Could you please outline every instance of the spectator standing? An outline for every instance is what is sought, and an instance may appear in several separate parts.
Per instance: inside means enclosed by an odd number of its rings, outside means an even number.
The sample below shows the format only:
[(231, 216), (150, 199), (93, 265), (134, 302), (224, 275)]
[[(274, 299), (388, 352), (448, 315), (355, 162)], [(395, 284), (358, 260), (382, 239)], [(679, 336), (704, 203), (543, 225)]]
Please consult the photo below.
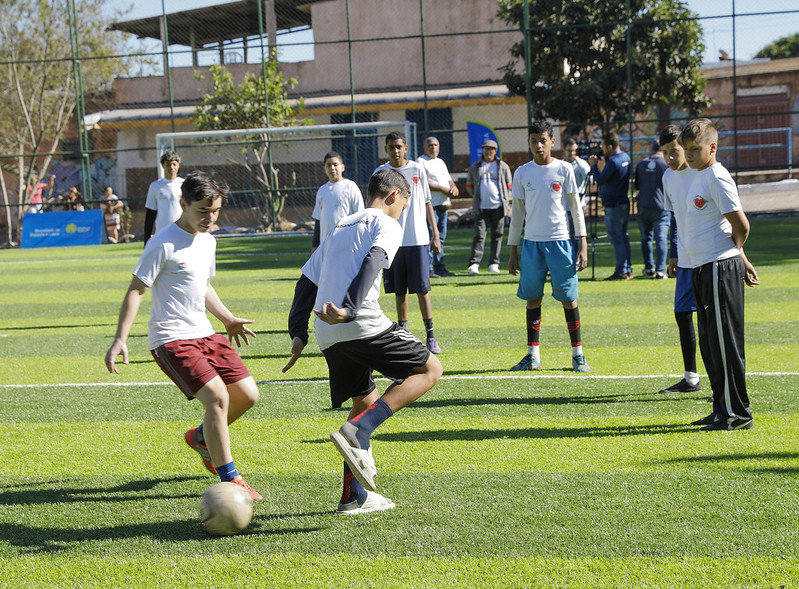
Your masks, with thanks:
[(183, 179), (178, 176), (180, 165), (180, 157), (176, 152), (168, 150), (163, 153), (160, 160), (165, 177), (150, 183), (145, 204), (144, 241), (145, 245), (151, 236), (179, 218), (182, 213), (180, 202)]
[(362, 194), (358, 186), (353, 181), (342, 177), (345, 170), (342, 156), (338, 152), (330, 151), (324, 157), (323, 164), (325, 173), (329, 181), (318, 189), (312, 214), (312, 218), (316, 220), (312, 244), (312, 253), (332, 231), (340, 219), (363, 209), (364, 205)]
[[(637, 191), (637, 220), (641, 237), (641, 247), (644, 265), (643, 276), (659, 279), (666, 279), (666, 269), (668, 232), (671, 218), (669, 211), (665, 210), (662, 176), (668, 168), (658, 142), (652, 142), (650, 156), (641, 160), (635, 167), (634, 186)], [(653, 255), (653, 237), (655, 246)]]
[(445, 268), (444, 253), (444, 245), (447, 233), (448, 217), (448, 210), (451, 206), (451, 197), (457, 197), (459, 193), (458, 189), (451, 177), (445, 162), (439, 157), (440, 149), (439, 139), (432, 136), (426, 139), (424, 147), (424, 153), (416, 160), (426, 168), (431, 196), (431, 204), (433, 208), (441, 246), (441, 251), (436, 254), (430, 248), (430, 278), (436, 278), (442, 276), (454, 276)]
[(475, 230), (468, 268), (469, 275), (479, 274), (479, 266), (483, 256), (486, 234), (490, 230), (490, 253), (488, 271), (495, 274), (499, 273), (500, 252), (504, 233), (506, 210), (509, 206), (512, 177), (509, 166), (497, 156), (498, 144), (492, 140), (485, 140), (482, 145), (482, 157), (469, 168), (466, 187), (472, 197), (472, 213), (475, 225)]
[(56, 178), (55, 174), (51, 174), (48, 183), (37, 181), (34, 187), (29, 186), (29, 190), (31, 191), (31, 195), (29, 203), (28, 213), (38, 213), (42, 212), (43, 206), (43, 194), (45, 190), (49, 190), (54, 186), (55, 178)]
[(119, 239), (119, 230), (121, 226), (121, 218), (119, 211), (124, 207), (124, 203), (114, 194), (112, 186), (106, 186), (104, 193), (104, 198), (103, 207), (104, 217), (109, 243), (118, 243)]
[(604, 158), (601, 159), (594, 154), (589, 157), (593, 176), (599, 186), (600, 196), (604, 210), (604, 221), (609, 241), (614, 249), (615, 263), (614, 273), (606, 280), (628, 280), (632, 277), (631, 250), (628, 232), (629, 212), (630, 156), (620, 149), (618, 134), (611, 131), (603, 136), (602, 147)]

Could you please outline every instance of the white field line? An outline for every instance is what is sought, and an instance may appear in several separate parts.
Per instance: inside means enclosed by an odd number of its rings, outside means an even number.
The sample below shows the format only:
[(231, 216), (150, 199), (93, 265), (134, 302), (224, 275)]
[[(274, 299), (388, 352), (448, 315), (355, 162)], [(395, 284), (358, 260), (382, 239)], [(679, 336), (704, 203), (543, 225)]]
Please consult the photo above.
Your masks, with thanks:
[[(441, 380), (517, 380), (560, 379), (618, 380), (623, 379), (633, 380), (679, 378), (683, 374), (644, 375), (548, 375), (544, 374), (524, 375), (444, 375)], [(174, 383), (167, 381), (159, 382), (111, 382), (36, 384), (0, 384), (0, 389), (18, 389), (44, 387), (62, 388), (79, 387), (95, 387), (99, 386), (110, 387), (159, 386), (166, 386)], [(285, 385), (306, 384), (326, 382), (328, 378), (317, 378), (313, 379), (277, 380), (258, 381), (257, 385)], [(746, 376), (799, 376), (799, 372), (749, 372)], [(375, 380), (389, 380), (379, 377)]]

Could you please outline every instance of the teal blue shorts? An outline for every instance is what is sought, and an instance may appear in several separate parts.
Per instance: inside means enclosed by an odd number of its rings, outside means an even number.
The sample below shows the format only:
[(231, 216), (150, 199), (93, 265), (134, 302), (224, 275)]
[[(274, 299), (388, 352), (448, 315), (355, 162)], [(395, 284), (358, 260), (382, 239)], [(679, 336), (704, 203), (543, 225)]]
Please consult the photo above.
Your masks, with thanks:
[(551, 275), (552, 291), (552, 297), (561, 302), (575, 301), (578, 297), (578, 279), (573, 247), (570, 240), (563, 240), (540, 242), (523, 240), (521, 248), (521, 268), (517, 297), (527, 301), (536, 300), (543, 297), (547, 273)]

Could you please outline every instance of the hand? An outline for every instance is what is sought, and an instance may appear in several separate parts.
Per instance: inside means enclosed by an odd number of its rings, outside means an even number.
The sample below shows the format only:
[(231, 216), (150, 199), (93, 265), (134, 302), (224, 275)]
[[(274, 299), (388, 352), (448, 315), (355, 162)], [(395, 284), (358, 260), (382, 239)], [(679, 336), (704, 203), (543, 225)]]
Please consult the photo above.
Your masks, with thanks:
[(450, 189), (449, 194), (450, 196), (454, 197), (458, 197), (459, 193), (457, 186), (453, 184)]
[(121, 354), (123, 359), (122, 363), (126, 365), (129, 363), (128, 358), (128, 349), (125, 342), (115, 339), (108, 351), (105, 357), (105, 363), (107, 368), (110, 373), (120, 373), (115, 364), (116, 357)]
[(436, 231), (433, 236), (430, 243), (434, 254), (438, 254), (442, 252), (442, 248), (439, 235)]
[(282, 370), (283, 373), (287, 372), (297, 361), (301, 355), (305, 345), (302, 340), (298, 337), (294, 337), (292, 341), (291, 356), (289, 360)]
[(745, 275), (744, 280), (746, 285), (752, 287), (759, 285), (759, 278), (757, 273), (753, 265), (749, 261), (747, 257), (742, 253), (743, 260), (745, 264)]
[(677, 272), (677, 258), (670, 258), (669, 260), (668, 271), (668, 276), (674, 278), (676, 278)]
[(508, 264), (508, 270), (511, 275), (515, 276), (520, 269), (520, 265), (519, 265), (517, 256), (514, 252), (510, 256)]
[(321, 310), (314, 309), (314, 314), (320, 319), (326, 323), (332, 325), (346, 322), (347, 316), (347, 312), (343, 309), (338, 308), (335, 304), (331, 302), (323, 303)]
[(587, 251), (581, 250), (578, 254), (577, 259), (575, 263), (577, 271), (579, 272), (583, 270), (587, 267)]
[(239, 336), (243, 339), (246, 345), (249, 345), (248, 335), (255, 338), (256, 334), (245, 325), (253, 323), (255, 322), (252, 320), (233, 317), (229, 323), (225, 325), (228, 338), (231, 342), (235, 341), (237, 347), (241, 347)]
[(597, 164), (598, 158), (596, 155), (590, 155), (588, 159), (589, 164), (593, 167), (593, 166)]

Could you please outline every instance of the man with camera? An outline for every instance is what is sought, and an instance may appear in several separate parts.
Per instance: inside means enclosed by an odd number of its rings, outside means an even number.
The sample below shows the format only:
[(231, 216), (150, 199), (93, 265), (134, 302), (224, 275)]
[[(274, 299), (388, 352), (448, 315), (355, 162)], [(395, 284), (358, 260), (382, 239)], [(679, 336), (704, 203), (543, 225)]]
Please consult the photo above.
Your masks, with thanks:
[(609, 241), (613, 247), (616, 262), (614, 273), (605, 280), (628, 280), (632, 277), (631, 250), (628, 232), (629, 212), (630, 156), (620, 149), (618, 135), (612, 131), (603, 136), (602, 143), (603, 158), (592, 154), (589, 158), (593, 176), (599, 187), (600, 196), (604, 212), (604, 221)]

